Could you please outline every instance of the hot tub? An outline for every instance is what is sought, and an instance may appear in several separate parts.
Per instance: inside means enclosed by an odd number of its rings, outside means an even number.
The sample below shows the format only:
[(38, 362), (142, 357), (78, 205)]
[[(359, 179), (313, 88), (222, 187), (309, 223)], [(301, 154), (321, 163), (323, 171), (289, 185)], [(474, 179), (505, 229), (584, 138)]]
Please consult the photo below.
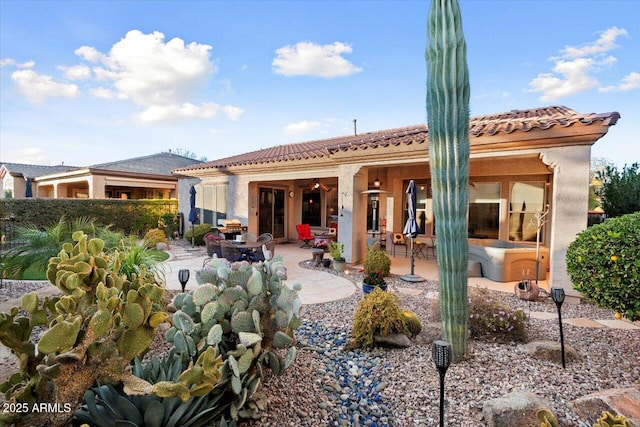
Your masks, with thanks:
[[(476, 261), (481, 263), (483, 276), (493, 281), (502, 282), (520, 281), (523, 277), (535, 279), (536, 253), (536, 245), (525, 245), (507, 241), (491, 239), (469, 239), (469, 261)], [(539, 247), (538, 279), (543, 281), (546, 277), (548, 254), (548, 247)]]

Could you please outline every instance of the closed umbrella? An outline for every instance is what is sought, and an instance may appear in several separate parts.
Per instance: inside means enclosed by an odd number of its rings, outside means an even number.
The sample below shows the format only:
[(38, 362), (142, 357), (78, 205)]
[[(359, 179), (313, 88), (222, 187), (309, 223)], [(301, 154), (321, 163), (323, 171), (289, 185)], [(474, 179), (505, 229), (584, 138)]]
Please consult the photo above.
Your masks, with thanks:
[(196, 191), (194, 186), (191, 186), (190, 191), (190, 210), (188, 218), (192, 225), (192, 248), (195, 244), (194, 231), (194, 224), (199, 223), (199, 218), (198, 213), (196, 209)]
[(411, 266), (411, 273), (407, 275), (401, 276), (402, 280), (414, 282), (424, 281), (426, 279), (414, 274), (414, 262), (413, 239), (420, 233), (420, 229), (416, 220), (417, 196), (417, 189), (414, 180), (411, 180), (407, 188), (406, 192), (408, 195), (407, 205), (408, 215), (407, 221), (403, 230), (403, 234), (410, 238)]
[(31, 177), (27, 177), (26, 180), (25, 197), (28, 198), (32, 198), (33, 196), (32, 183), (32, 179)]

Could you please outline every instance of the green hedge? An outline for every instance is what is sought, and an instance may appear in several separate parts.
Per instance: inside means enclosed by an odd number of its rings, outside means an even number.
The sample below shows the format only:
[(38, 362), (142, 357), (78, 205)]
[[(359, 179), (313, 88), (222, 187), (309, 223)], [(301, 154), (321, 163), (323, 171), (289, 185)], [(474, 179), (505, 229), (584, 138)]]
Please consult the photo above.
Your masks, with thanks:
[(17, 225), (32, 223), (38, 226), (45, 227), (51, 224), (57, 223), (62, 216), (71, 219), (82, 217), (87, 217), (95, 219), (97, 224), (107, 225), (111, 224), (113, 229), (127, 234), (142, 235), (149, 229), (158, 227), (158, 221), (165, 214), (176, 214), (178, 210), (178, 200), (132, 200), (110, 199), (106, 200), (82, 199), (4, 199), (0, 200), (0, 213), (3, 219), (12, 218)]
[(590, 227), (580, 234), (575, 241), (570, 244), (566, 254), (567, 270), (575, 289), (588, 299), (602, 306), (622, 314), (630, 320), (640, 320), (640, 212), (626, 215), (610, 219), (603, 223)]

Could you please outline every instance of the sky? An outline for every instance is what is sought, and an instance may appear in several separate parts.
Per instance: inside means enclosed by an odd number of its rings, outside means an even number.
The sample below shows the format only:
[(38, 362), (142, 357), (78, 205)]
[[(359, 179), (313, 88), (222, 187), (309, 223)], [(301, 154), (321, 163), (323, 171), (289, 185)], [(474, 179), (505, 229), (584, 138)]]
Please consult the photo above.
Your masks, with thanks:
[[(355, 118), (358, 133), (426, 123), (426, 65), (424, 55), (429, 1), (232, 1), (0, 0), (0, 162), (85, 166), (176, 150), (203, 159), (214, 160), (267, 147), (353, 134)], [(460, 0), (471, 85), (470, 116), (562, 104), (581, 113), (619, 112), (622, 118), (592, 148), (592, 158), (603, 158), (620, 167), (640, 160), (640, 1), (502, 0)]]

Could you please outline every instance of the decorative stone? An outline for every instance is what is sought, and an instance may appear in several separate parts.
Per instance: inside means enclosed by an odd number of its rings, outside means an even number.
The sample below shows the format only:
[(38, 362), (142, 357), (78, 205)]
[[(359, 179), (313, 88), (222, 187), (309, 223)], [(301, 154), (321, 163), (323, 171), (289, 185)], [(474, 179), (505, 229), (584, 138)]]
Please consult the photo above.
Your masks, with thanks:
[(407, 348), (411, 346), (411, 341), (405, 334), (391, 334), (384, 336), (380, 336), (378, 335), (374, 336), (374, 344), (393, 347), (402, 348)]
[[(534, 358), (557, 362), (560, 363), (562, 358), (561, 349), (561, 345), (559, 342), (548, 340), (542, 341), (534, 341), (524, 344), (518, 346), (518, 350)], [(579, 356), (576, 350), (569, 345), (565, 344), (565, 359), (567, 362), (579, 360)]]
[(543, 400), (535, 394), (530, 392), (517, 391), (505, 395), (485, 402), (483, 406), (483, 414), (486, 427), (539, 427), (541, 422), (536, 419), (536, 412), (541, 409), (545, 409), (550, 410)]
[(601, 415), (603, 411), (607, 411), (614, 415), (624, 415), (632, 425), (640, 426), (640, 391), (635, 388), (616, 388), (596, 392), (579, 398), (570, 403), (574, 411), (583, 418), (593, 421)]
[(156, 250), (163, 251), (168, 251), (169, 249), (168, 245), (166, 243), (162, 242), (158, 242), (157, 244), (156, 242)]

